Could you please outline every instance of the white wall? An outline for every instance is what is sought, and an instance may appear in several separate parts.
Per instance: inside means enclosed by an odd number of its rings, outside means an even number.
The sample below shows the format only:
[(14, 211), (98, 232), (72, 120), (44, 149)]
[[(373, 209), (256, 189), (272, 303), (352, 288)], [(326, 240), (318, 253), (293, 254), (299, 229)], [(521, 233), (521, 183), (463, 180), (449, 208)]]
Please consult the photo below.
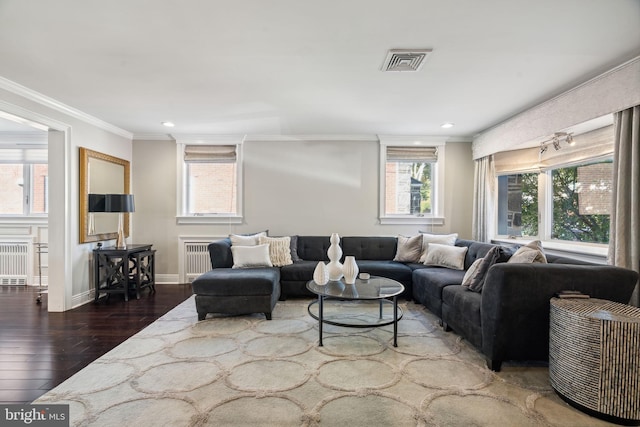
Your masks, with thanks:
[[(8, 112), (54, 128), (60, 132), (50, 132), (49, 143), (49, 264), (49, 284), (48, 307), (50, 311), (66, 311), (89, 300), (92, 283), (90, 265), (90, 258), (95, 244), (79, 244), (79, 146), (85, 147), (127, 160), (132, 160), (131, 138), (104, 129), (118, 129), (106, 124), (101, 128), (99, 121), (94, 119), (95, 125), (90, 123), (92, 118), (78, 114), (71, 109), (66, 110), (52, 100), (23, 88), (17, 88), (17, 91), (0, 88), (0, 110)], [(72, 111), (68, 115), (61, 111)]]
[[(88, 293), (93, 285), (92, 250), (96, 247), (96, 243), (86, 243), (80, 244), (79, 217), (79, 147), (84, 147), (99, 152), (130, 161), (132, 160), (132, 147), (131, 140), (94, 127), (82, 122), (72, 124), (71, 139), (71, 149), (72, 161), (70, 165), (71, 171), (71, 184), (73, 191), (69, 200), (72, 215), (71, 236), (72, 247), (74, 251), (72, 256), (73, 268), (73, 286), (74, 306), (87, 301)], [(113, 245), (115, 241), (102, 242), (104, 246)]]
[(157, 274), (178, 277), (178, 236), (222, 236), (237, 232), (250, 232), (269, 228), (271, 235), (298, 234), (327, 235), (334, 231), (344, 235), (410, 235), (422, 230), (444, 233), (457, 231), (463, 239), (471, 236), (471, 202), (473, 185), (471, 143), (448, 143), (446, 150), (445, 211), (446, 223), (440, 227), (379, 225), (378, 220), (378, 166), (379, 146), (376, 142), (302, 141), (245, 142), (244, 151), (244, 223), (240, 225), (176, 225), (176, 146), (174, 141), (131, 141), (126, 132), (71, 114), (33, 99), (28, 93), (24, 96), (0, 87), (0, 109), (59, 129), (55, 144), (50, 147), (50, 205), (49, 226), (50, 242), (49, 310), (64, 311), (90, 300), (92, 285), (91, 256), (96, 243), (79, 244), (79, 146), (131, 161), (132, 192), (136, 197), (136, 211), (132, 216), (132, 241), (136, 243), (152, 243), (157, 251)]
[(440, 227), (408, 225), (380, 225), (378, 220), (379, 192), (379, 146), (377, 142), (357, 141), (251, 141), (244, 143), (244, 223), (240, 225), (176, 225), (176, 145), (174, 141), (150, 141), (134, 140), (133, 148), (132, 186), (136, 199), (136, 211), (133, 215), (133, 240), (137, 243), (152, 243), (156, 251), (156, 271), (158, 275), (175, 275), (178, 271), (178, 236), (225, 236), (231, 233), (258, 231), (268, 229), (271, 235), (328, 235), (334, 231), (344, 235), (413, 235), (420, 229), (438, 233), (458, 232), (461, 238), (471, 238), (471, 214), (473, 183), (473, 165), (470, 142), (446, 143), (445, 225)]

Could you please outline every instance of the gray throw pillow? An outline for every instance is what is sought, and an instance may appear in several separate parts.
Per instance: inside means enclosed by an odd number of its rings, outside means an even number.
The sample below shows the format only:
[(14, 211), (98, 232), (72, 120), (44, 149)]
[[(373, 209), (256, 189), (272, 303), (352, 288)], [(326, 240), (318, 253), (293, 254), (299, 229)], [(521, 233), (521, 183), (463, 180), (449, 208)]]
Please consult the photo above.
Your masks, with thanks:
[(299, 261), (303, 260), (299, 257), (297, 249), (298, 245), (297, 246), (298, 241), (298, 237), (299, 236), (295, 235), (293, 236), (289, 236), (291, 237), (290, 244), (291, 258), (293, 262)]
[(423, 239), (422, 235), (410, 237), (399, 235), (397, 238), (397, 250), (393, 261), (402, 262), (409, 262), (418, 263), (422, 253), (422, 243)]
[(482, 257), (474, 261), (471, 265), (467, 271), (466, 271), (461, 284), (462, 287), (469, 288), (472, 279), (476, 274), (477, 270), (479, 266), (482, 261)]
[(463, 279), (462, 286), (467, 288), (469, 290), (476, 292), (481, 292), (485, 281), (486, 275), (490, 267), (496, 263), (500, 256), (500, 248), (496, 246), (489, 250), (485, 256), (476, 260), (465, 274)]

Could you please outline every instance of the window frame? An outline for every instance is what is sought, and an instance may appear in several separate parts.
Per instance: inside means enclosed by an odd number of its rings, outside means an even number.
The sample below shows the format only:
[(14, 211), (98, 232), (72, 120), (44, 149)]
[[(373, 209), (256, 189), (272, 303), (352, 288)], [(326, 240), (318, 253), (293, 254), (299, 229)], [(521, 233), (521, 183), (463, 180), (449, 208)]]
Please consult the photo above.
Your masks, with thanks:
[[(178, 224), (241, 224), (244, 218), (243, 211), (243, 149), (244, 137), (234, 135), (214, 136), (206, 135), (200, 136), (176, 137), (177, 161), (177, 179), (176, 220)], [(187, 173), (188, 167), (184, 160), (184, 151), (186, 145), (236, 145), (236, 214), (187, 214), (187, 203), (188, 189), (186, 188), (187, 182)]]
[(591, 245), (597, 247), (604, 247), (608, 248), (608, 243), (583, 242), (557, 239), (552, 238), (553, 230), (553, 178), (552, 174), (554, 170), (559, 169), (578, 166), (583, 166), (591, 164), (595, 164), (613, 160), (613, 155), (608, 155), (604, 156), (598, 156), (578, 162), (573, 162), (555, 165), (552, 167), (546, 168), (540, 173), (544, 175), (545, 191), (544, 196), (545, 204), (543, 207), (544, 211), (544, 215), (540, 214), (541, 217), (544, 217), (544, 232), (545, 240), (552, 242)]
[[(380, 135), (379, 140), (380, 155), (379, 160), (379, 220), (381, 225), (394, 224), (441, 225), (445, 224), (444, 207), (445, 153), (446, 140), (442, 138), (423, 136), (398, 136)], [(431, 214), (386, 214), (386, 174), (387, 150), (388, 146), (409, 147), (438, 147), (438, 160), (432, 164), (432, 186), (431, 191), (432, 205)]]
[[(48, 161), (42, 161), (28, 160), (29, 155), (25, 153), (35, 150), (32, 148), (23, 148), (16, 144), (3, 144), (0, 149), (9, 149), (14, 151), (21, 150), (23, 153), (21, 157), (27, 161), (17, 159), (14, 161), (5, 160), (5, 161), (0, 160), (0, 164), (10, 164), (22, 166), (22, 184), (23, 188), (22, 205), (22, 213), (18, 214), (0, 212), (0, 220), (3, 222), (19, 222), (23, 220), (28, 220), (32, 219), (39, 220), (45, 220), (48, 218), (48, 185), (45, 189), (45, 207), (47, 212), (41, 213), (37, 213), (33, 212), (34, 187), (33, 183), (34, 169), (34, 165), (48, 165)], [(38, 151), (47, 150), (47, 145), (42, 145), (41, 147), (34, 149)]]
[(595, 258), (584, 258), (588, 261), (598, 261), (607, 256), (609, 244), (555, 239), (551, 237), (553, 229), (553, 191), (552, 170), (601, 162), (614, 159), (612, 154), (607, 154), (581, 160), (577, 162), (569, 162), (556, 164), (535, 170), (525, 170), (496, 173), (494, 179), (494, 183), (496, 191), (495, 206), (495, 213), (498, 208), (498, 176), (528, 173), (538, 173), (538, 236), (518, 236), (514, 238), (507, 235), (497, 234), (498, 226), (498, 216), (496, 215), (494, 224), (496, 233), (491, 241), (509, 243), (527, 243), (533, 240), (541, 240), (545, 249), (555, 250), (559, 254), (577, 254)]

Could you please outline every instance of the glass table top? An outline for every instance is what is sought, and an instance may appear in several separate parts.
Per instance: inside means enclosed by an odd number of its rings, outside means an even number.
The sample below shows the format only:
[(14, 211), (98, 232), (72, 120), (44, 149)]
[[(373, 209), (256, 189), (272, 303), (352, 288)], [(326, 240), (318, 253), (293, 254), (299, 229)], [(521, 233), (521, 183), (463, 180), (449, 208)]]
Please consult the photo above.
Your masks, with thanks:
[(394, 280), (387, 278), (372, 276), (370, 279), (364, 280), (358, 278), (353, 285), (345, 284), (343, 280), (337, 281), (330, 281), (325, 285), (318, 285), (312, 280), (307, 283), (307, 289), (316, 294), (328, 297), (332, 297), (344, 299), (373, 300), (396, 296), (402, 293), (405, 289), (402, 284)]

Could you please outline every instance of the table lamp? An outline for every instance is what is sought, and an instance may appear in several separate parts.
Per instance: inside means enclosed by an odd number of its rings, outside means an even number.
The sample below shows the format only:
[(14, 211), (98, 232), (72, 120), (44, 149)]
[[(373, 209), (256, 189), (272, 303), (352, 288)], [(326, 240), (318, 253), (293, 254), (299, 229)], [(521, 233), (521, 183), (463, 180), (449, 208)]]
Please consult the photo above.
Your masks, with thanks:
[(95, 228), (94, 213), (101, 213), (105, 212), (105, 194), (88, 194), (88, 202), (87, 209), (89, 214), (88, 223), (88, 235), (95, 235)]
[(130, 194), (104, 194), (105, 202), (105, 208), (104, 212), (119, 213), (118, 232), (116, 243), (116, 249), (120, 249), (122, 250), (126, 249), (126, 245), (123, 226), (124, 224), (124, 219), (123, 217), (124, 213), (133, 212), (135, 211), (134, 202), (134, 196)]

